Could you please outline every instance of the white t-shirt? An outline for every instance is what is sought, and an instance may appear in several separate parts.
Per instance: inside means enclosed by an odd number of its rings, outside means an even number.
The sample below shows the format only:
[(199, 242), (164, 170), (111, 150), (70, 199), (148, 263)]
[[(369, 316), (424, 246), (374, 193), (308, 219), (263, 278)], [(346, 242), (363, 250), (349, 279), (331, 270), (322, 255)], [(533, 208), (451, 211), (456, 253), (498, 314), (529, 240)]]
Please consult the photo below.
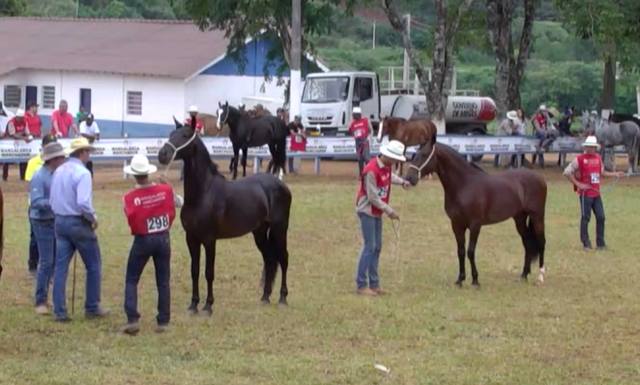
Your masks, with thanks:
[(80, 133), (80, 134), (84, 134), (92, 136), (97, 136), (95, 135), (100, 134), (99, 126), (98, 126), (97, 122), (94, 121), (91, 126), (87, 126), (86, 121), (81, 122), (79, 129)]
[(8, 122), (14, 117), (14, 115), (11, 111), (4, 109), (5, 112), (7, 116), (0, 115), (0, 137), (4, 136), (6, 132)]

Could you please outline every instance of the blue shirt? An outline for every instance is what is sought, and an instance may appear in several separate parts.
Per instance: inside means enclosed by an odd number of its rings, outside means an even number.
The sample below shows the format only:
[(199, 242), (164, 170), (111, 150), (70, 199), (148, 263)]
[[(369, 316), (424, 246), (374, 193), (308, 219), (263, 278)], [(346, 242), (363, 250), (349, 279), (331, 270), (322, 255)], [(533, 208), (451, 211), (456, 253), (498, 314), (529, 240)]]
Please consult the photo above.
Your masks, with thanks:
[(51, 185), (53, 174), (49, 168), (45, 166), (43, 166), (34, 174), (30, 182), (30, 203), (29, 216), (31, 219), (42, 220), (50, 220), (55, 218), (49, 201)]
[(50, 201), (51, 207), (55, 215), (70, 216), (81, 216), (91, 222), (96, 220), (95, 211), (92, 204), (92, 179), (89, 171), (83, 163), (79, 159), (71, 157), (55, 171), (51, 185)]

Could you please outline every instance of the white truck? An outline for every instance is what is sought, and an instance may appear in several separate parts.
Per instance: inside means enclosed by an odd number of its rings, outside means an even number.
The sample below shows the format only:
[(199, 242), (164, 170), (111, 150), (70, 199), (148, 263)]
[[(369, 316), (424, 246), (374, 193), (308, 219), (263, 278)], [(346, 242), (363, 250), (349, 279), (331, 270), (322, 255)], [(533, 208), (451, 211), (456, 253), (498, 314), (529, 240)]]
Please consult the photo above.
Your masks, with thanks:
[[(315, 131), (319, 135), (346, 135), (351, 121), (353, 106), (361, 106), (363, 115), (369, 118), (376, 129), (381, 116), (393, 116), (407, 119), (427, 117), (426, 99), (424, 95), (416, 94), (387, 94), (381, 90), (379, 76), (373, 72), (326, 72), (307, 74), (301, 101), (301, 114), (303, 126)], [(438, 134), (487, 134), (486, 124), (495, 119), (496, 111), (495, 104), (491, 98), (475, 96), (449, 96), (445, 115), (446, 131)]]

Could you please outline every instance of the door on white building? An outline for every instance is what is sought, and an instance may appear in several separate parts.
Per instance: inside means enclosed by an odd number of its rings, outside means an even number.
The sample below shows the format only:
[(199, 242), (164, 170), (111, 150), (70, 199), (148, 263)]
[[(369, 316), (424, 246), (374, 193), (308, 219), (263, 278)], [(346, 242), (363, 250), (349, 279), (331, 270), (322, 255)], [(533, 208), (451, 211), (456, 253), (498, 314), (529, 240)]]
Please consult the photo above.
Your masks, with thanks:
[(88, 113), (92, 111), (91, 108), (91, 89), (81, 88), (80, 91), (80, 106), (84, 107), (85, 111)]
[(37, 97), (37, 93), (38, 87), (34, 86), (26, 86), (25, 99), (25, 108), (31, 104), (32, 103), (37, 103), (38, 98)]

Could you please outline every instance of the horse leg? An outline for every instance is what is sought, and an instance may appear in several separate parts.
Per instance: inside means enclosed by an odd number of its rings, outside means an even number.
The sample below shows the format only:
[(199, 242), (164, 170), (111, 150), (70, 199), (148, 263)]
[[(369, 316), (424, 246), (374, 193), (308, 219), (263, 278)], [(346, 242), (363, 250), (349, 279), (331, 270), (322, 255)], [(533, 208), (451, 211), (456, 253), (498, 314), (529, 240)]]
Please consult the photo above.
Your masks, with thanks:
[(452, 222), (452, 226), (455, 236), (457, 244), (457, 252), (459, 263), (459, 275), (456, 284), (461, 288), (462, 284), (466, 277), (465, 268), (465, 238), (466, 226), (462, 225)]
[(234, 156), (232, 160), (232, 166), (233, 174), (232, 178), (234, 181), (237, 177), (238, 166), (239, 156), (239, 152), (240, 148), (234, 144), (233, 148)]
[(271, 228), (270, 236), (275, 247), (277, 260), (280, 265), (281, 271), (282, 272), (279, 304), (283, 305), (287, 305), (287, 301), (286, 298), (288, 294), (287, 281), (288, 260), (287, 237), (287, 228), (280, 225)]
[(544, 264), (544, 258), (546, 243), (545, 231), (544, 220), (544, 212), (537, 214), (533, 214), (530, 218), (533, 229), (534, 234), (537, 242), (537, 250), (539, 257), (539, 266), (540, 272), (538, 277), (538, 281), (543, 284), (544, 280), (544, 276), (546, 271)]
[(243, 147), (242, 152), (243, 153), (242, 158), (243, 176), (244, 177), (246, 177), (246, 167), (247, 163), (248, 149), (247, 147)]
[(214, 239), (205, 243), (206, 266), (205, 267), (205, 276), (207, 280), (207, 298), (203, 309), (210, 317), (212, 314), (212, 307), (214, 302), (213, 289), (213, 284), (215, 273), (215, 264), (216, 244), (216, 240)]
[(187, 231), (186, 239), (191, 258), (191, 267), (192, 289), (192, 298), (191, 303), (188, 309), (190, 313), (194, 314), (198, 312), (197, 306), (199, 302), (199, 282), (200, 260), (200, 241), (195, 237), (191, 235)]
[(472, 285), (479, 286), (478, 276), (478, 272), (476, 267), (475, 258), (475, 250), (481, 226), (477, 225), (470, 228), (470, 235), (469, 240), (468, 251), (467, 255), (470, 262), (471, 267), (472, 271)]
[(532, 253), (532, 246), (531, 242), (532, 240), (528, 231), (526, 222), (527, 218), (527, 214), (520, 214), (514, 218), (517, 230), (522, 240), (523, 246), (525, 249), (525, 253), (523, 270), (521, 276), (522, 280), (526, 280), (529, 273), (530, 273), (530, 269)]

